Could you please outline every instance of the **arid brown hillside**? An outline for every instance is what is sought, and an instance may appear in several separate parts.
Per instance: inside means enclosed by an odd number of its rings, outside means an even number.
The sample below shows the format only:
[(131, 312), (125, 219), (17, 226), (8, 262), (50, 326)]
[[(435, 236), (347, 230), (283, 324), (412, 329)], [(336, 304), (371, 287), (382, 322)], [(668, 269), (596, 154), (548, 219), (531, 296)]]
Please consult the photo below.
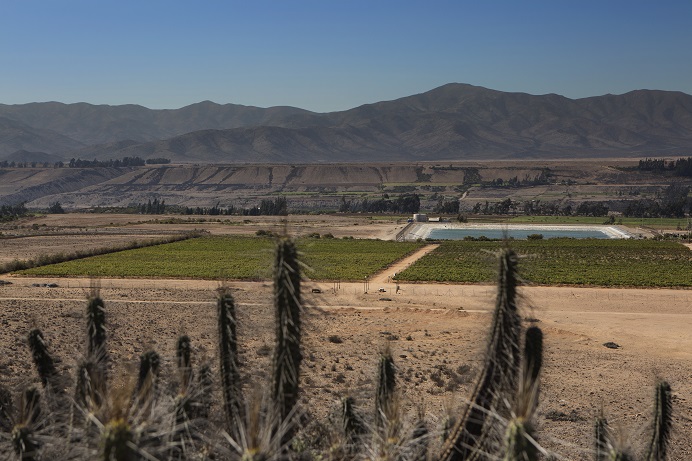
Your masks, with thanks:
[[(482, 159), (630, 157), (687, 154), (692, 151), (692, 96), (678, 92), (640, 90), (621, 95), (608, 95), (574, 100), (554, 94), (540, 95), (509, 93), (463, 84), (448, 84), (425, 93), (361, 106), (346, 111), (320, 114), (289, 107), (260, 108), (203, 102), (175, 110), (152, 110), (139, 106), (96, 106), (85, 104), (38, 103), (18, 106), (0, 106), (0, 116), (42, 130), (51, 130), (89, 147), (73, 150), (37, 148), (25, 144), (21, 148), (84, 158), (163, 157), (179, 162), (224, 163), (291, 163), (424, 161)], [(0, 150), (6, 138), (0, 125)]]
[(9, 168), (0, 170), (0, 205), (15, 204), (43, 199), (51, 200), (64, 194), (79, 190), (86, 187), (99, 184), (130, 171), (130, 168), (102, 168), (80, 169), (58, 168)]
[[(673, 179), (685, 185), (691, 181), (633, 169), (637, 161), (611, 159), (580, 161), (516, 161), (421, 163), (377, 163), (274, 165), (263, 164), (245, 165), (188, 165), (184, 164), (125, 168), (14, 168), (0, 169), (0, 204), (14, 204), (24, 202), (30, 207), (45, 208), (57, 201), (70, 210), (98, 207), (125, 207), (157, 198), (167, 204), (192, 207), (255, 207), (265, 198), (286, 197), (290, 211), (338, 210), (343, 201), (377, 200), (386, 195), (394, 197), (413, 192), (420, 196), (422, 210), (431, 211), (441, 200), (459, 200), (461, 211), (468, 211), (478, 202), (497, 202), (510, 198), (521, 203), (536, 200), (575, 206), (584, 201), (608, 201), (612, 210), (621, 212), (628, 200), (659, 197)], [(513, 179), (524, 182), (520, 187), (492, 186), (502, 180), (505, 184)], [(540, 176), (545, 180), (535, 181)]]

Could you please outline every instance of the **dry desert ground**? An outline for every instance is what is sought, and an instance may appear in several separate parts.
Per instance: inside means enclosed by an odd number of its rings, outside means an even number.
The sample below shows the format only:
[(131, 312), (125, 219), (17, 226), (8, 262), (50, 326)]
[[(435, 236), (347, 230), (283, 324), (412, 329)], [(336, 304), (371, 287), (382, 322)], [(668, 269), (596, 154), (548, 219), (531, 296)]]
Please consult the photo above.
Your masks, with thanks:
[[(527, 322), (541, 326), (545, 336), (545, 362), (538, 414), (539, 442), (570, 460), (591, 459), (592, 422), (602, 409), (612, 426), (627, 434), (634, 448), (640, 448), (653, 406), (653, 387), (659, 377), (670, 381), (674, 394), (674, 431), (671, 442), (670, 460), (692, 459), (692, 291), (671, 289), (613, 289), (523, 286), (521, 290), (523, 315)], [(494, 299), (494, 287), (482, 285), (400, 284), (400, 293), (386, 278), (409, 262), (401, 262), (375, 277), (367, 294), (363, 283), (303, 282), (306, 311), (302, 401), (306, 410), (323, 421), (341, 397), (349, 392), (366, 413), (372, 409), (378, 351), (389, 343), (396, 359), (401, 392), (409, 412), (423, 404), (431, 427), (440, 427), (444, 408), (457, 409), (466, 402), (482, 362), (482, 352)], [(108, 316), (110, 352), (122, 374), (131, 373), (140, 353), (152, 347), (164, 357), (164, 374), (173, 372), (175, 339), (183, 332), (191, 337), (197, 363), (207, 360), (216, 365), (215, 296), (220, 282), (193, 280), (104, 279), (99, 281)], [(0, 286), (0, 383), (14, 387), (35, 379), (25, 335), (33, 327), (40, 326), (65, 370), (74, 364), (83, 350), (85, 302), (91, 282), (87, 279), (39, 279), (11, 276), (12, 285)], [(227, 282), (239, 307), (239, 329), (242, 370), (248, 391), (268, 379), (273, 329), (270, 282)], [(340, 235), (391, 237), (404, 225), (393, 222), (363, 222), (362, 218), (346, 218), (302, 217), (290, 226), (299, 232), (330, 232)], [(213, 233), (255, 229), (247, 224), (229, 225), (217, 224)], [(138, 228), (161, 234), (178, 228), (141, 223)], [(32, 287), (33, 283), (57, 282), (58, 288)], [(123, 218), (107, 216), (104, 225), (117, 224)], [(281, 227), (274, 219), (254, 225)], [(606, 341), (619, 344), (617, 350), (603, 346)], [(95, 221), (84, 222), (80, 226), (96, 226)], [(310, 289), (318, 287), (322, 292), (314, 295)]]

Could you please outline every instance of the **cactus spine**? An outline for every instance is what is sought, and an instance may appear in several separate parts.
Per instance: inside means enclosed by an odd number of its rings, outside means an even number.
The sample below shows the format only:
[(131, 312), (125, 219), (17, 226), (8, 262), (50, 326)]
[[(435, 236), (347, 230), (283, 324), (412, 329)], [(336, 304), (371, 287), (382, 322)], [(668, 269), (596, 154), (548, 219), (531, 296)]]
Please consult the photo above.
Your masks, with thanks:
[(506, 431), (505, 440), (506, 445), (505, 452), (504, 461), (536, 461), (538, 457), (537, 449), (530, 434), (533, 430), (528, 422), (522, 418), (514, 418), (509, 423)]
[(0, 385), (0, 432), (7, 432), (11, 431), (12, 425), (13, 401), (12, 395), (10, 391), (5, 387)]
[(653, 428), (653, 432), (646, 456), (646, 461), (665, 461), (667, 458), (667, 445), (671, 430), (672, 420), (672, 410), (671, 387), (667, 382), (663, 381), (656, 386)]
[(391, 350), (388, 346), (380, 355), (378, 370), (377, 386), (375, 404), (375, 416), (376, 426), (380, 429), (386, 428), (390, 420), (394, 417), (396, 378), (396, 372)]
[(106, 378), (100, 365), (94, 359), (89, 358), (77, 364), (77, 376), (75, 390), (75, 403), (82, 409), (92, 412), (101, 406), (106, 395), (107, 389)]
[(540, 372), (542, 367), (543, 345), (543, 335), (540, 328), (533, 326), (528, 328), (525, 334), (525, 338), (523, 360), (523, 378), (522, 383), (538, 383)]
[(12, 444), (16, 455), (23, 461), (34, 461), (37, 457), (40, 445), (35, 435), (35, 431), (41, 416), (40, 395), (38, 389), (32, 387), (24, 390), (21, 397), (20, 410), (18, 421), (12, 429), (11, 436)]
[(43, 387), (45, 388), (50, 386), (54, 391), (59, 386), (56, 382), (57, 374), (53, 359), (49, 353), (42, 333), (39, 329), (32, 329), (28, 336), (28, 342), (32, 353), (32, 357)]
[(88, 356), (105, 358), (106, 350), (106, 327), (105, 308), (104, 303), (95, 289), (88, 300), (87, 311), (87, 339), (88, 343), (87, 352)]
[(429, 432), (424, 419), (424, 413), (420, 410), (416, 424), (412, 432), (411, 439), (411, 448), (410, 461), (427, 461), (427, 456), (429, 444)]
[(543, 338), (542, 331), (536, 327), (532, 327), (527, 330), (525, 335), (522, 374), (513, 410), (513, 417), (509, 422), (505, 434), (505, 461), (536, 461), (538, 457), (538, 450), (535, 440), (535, 432), (532, 422), (533, 415), (538, 402), (539, 379), (542, 363)]
[(595, 461), (608, 461), (609, 457), (610, 449), (608, 424), (606, 419), (603, 415), (599, 415), (594, 424), (594, 449)]
[(493, 424), (491, 413), (497, 413), (503, 417), (506, 413), (498, 403), (503, 396), (516, 394), (519, 363), (519, 345), (521, 321), (517, 311), (516, 298), (518, 281), (517, 268), (517, 255), (510, 249), (505, 248), (500, 252), (497, 297), (483, 370), (477, 384), (470, 404), (443, 446), (441, 461), (458, 461), (476, 459), (484, 451), (490, 451), (489, 440), (494, 437), (497, 424)]
[(190, 338), (186, 335), (178, 337), (176, 348), (177, 365), (180, 381), (181, 393), (186, 393), (192, 381), (191, 351)]
[(176, 345), (177, 368), (179, 377), (179, 389), (178, 394), (175, 398), (176, 426), (184, 424), (186, 420), (190, 418), (193, 404), (193, 398), (190, 392), (191, 390), (193, 376), (191, 362), (191, 356), (190, 338), (185, 335), (178, 337)]
[(147, 351), (140, 356), (140, 364), (137, 383), (135, 390), (135, 402), (142, 412), (143, 416), (148, 417), (152, 409), (156, 395), (157, 389), (157, 384), (160, 367), (160, 356), (154, 351)]
[(360, 440), (366, 432), (365, 424), (355, 407), (355, 402), (352, 396), (348, 396), (341, 399), (342, 411), (342, 428), (346, 443), (349, 450), (355, 451)]
[(298, 400), (300, 366), (302, 359), (300, 347), (301, 339), (301, 275), (297, 252), (294, 242), (288, 238), (281, 238), (278, 243), (275, 254), (274, 271), (275, 347), (273, 358), (271, 397), (277, 417), (277, 423), (286, 422), (291, 414)]
[(198, 371), (196, 382), (199, 388), (197, 402), (191, 406), (192, 415), (190, 419), (199, 418), (207, 419), (210, 413), (212, 402), (211, 391), (213, 386), (211, 366), (205, 363), (201, 365)]
[(125, 418), (117, 418), (110, 421), (105, 425), (102, 437), (102, 451), (100, 461), (133, 461), (137, 460), (135, 451), (132, 447), (134, 437), (130, 426)]
[(229, 291), (221, 290), (217, 302), (218, 330), (218, 342), (220, 362), (221, 383), (224, 402), (224, 412), (229, 433), (234, 436), (238, 435), (238, 425), (242, 418), (243, 401), (240, 380), (237, 340), (237, 323), (235, 303), (233, 298)]

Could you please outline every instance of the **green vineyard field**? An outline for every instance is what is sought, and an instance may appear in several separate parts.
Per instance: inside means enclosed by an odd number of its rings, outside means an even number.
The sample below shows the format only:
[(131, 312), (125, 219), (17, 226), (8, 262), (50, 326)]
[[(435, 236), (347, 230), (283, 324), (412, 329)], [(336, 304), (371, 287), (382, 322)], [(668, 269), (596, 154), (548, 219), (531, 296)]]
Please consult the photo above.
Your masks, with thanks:
[[(643, 240), (550, 239), (534, 241), (513, 241), (512, 246), (521, 257), (519, 265), (521, 275), (527, 282), (548, 285), (623, 286), (642, 287), (692, 287), (692, 251), (678, 243)], [(494, 253), (502, 246), (500, 242), (447, 241), (434, 251), (418, 261), (406, 270), (396, 276), (399, 281), (430, 281), (472, 283), (492, 282), (495, 276)]]
[[(23, 274), (45, 276), (137, 277), (153, 277), (252, 280), (270, 279), (271, 275), (274, 240), (270, 238), (234, 237), (209, 237), (193, 239), (174, 243), (118, 252), (24, 270)], [(362, 280), (422, 245), (417, 243), (402, 243), (374, 240), (302, 239), (297, 242), (302, 255), (302, 261), (306, 265), (305, 276), (315, 280)]]

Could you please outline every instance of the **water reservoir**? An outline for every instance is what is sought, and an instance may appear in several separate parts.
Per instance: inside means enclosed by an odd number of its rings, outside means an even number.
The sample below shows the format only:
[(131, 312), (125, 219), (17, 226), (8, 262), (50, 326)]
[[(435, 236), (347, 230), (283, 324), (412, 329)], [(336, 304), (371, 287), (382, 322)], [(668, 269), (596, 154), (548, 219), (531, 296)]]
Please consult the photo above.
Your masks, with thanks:
[(483, 224), (458, 224), (454, 223), (438, 224), (420, 224), (410, 230), (406, 240), (414, 240), (418, 238), (425, 238), (445, 240), (461, 240), (468, 236), (476, 238), (483, 237), (494, 239), (512, 238), (517, 239), (525, 239), (532, 234), (541, 234), (544, 239), (555, 238), (576, 238), (580, 239), (593, 238), (597, 239), (632, 238), (630, 234), (616, 226), (596, 225), (582, 225), (578, 226), (562, 225), (531, 225), (507, 224), (503, 225)]

